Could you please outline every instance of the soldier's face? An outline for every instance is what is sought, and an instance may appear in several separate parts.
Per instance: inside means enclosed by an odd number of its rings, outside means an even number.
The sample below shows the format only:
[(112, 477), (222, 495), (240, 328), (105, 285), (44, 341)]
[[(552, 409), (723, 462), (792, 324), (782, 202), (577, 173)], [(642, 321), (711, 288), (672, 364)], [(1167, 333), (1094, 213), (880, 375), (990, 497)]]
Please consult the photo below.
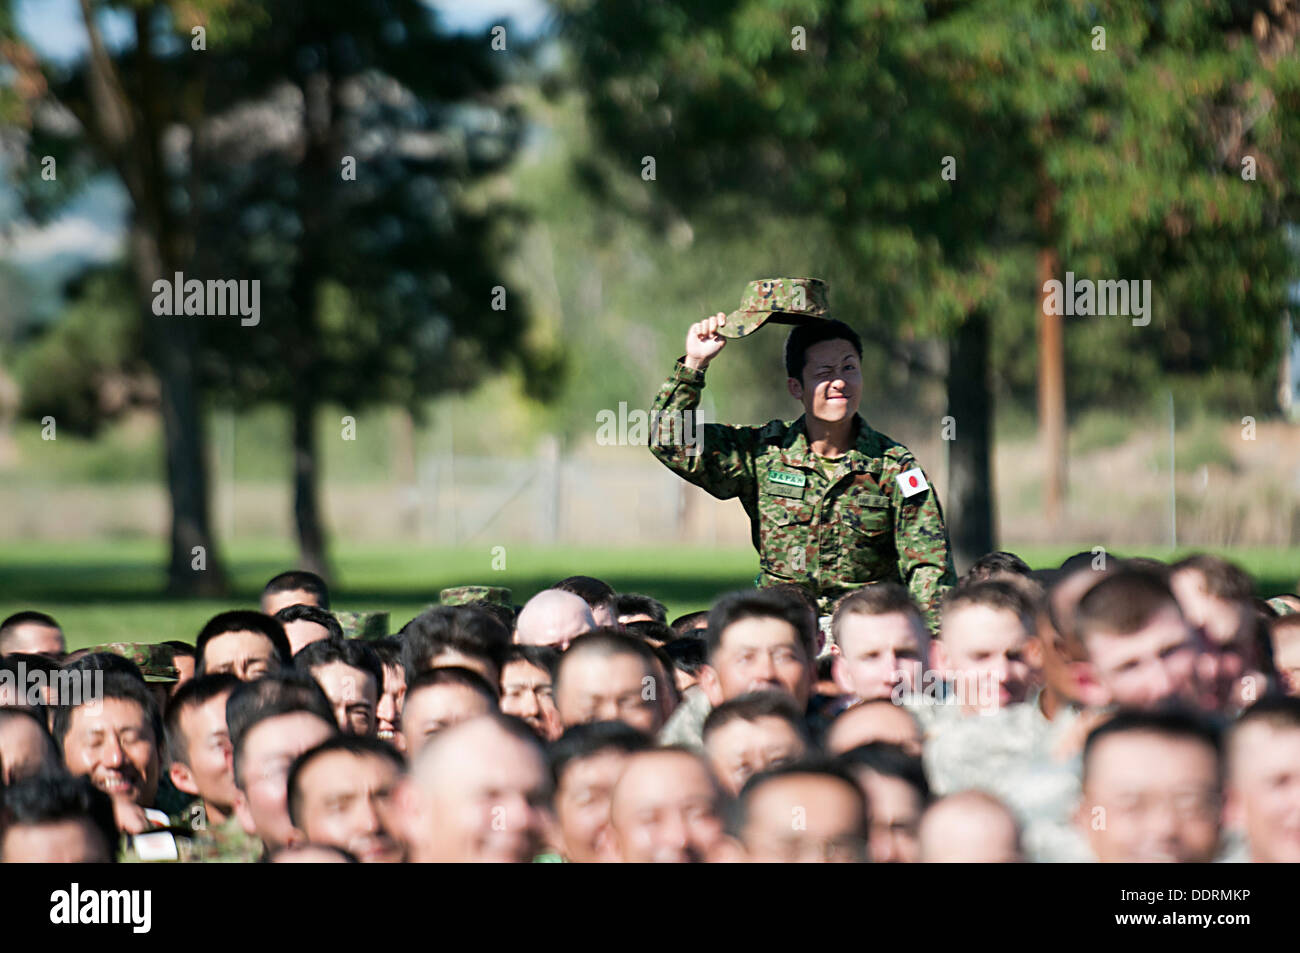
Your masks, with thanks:
[(609, 823), (611, 795), (628, 756), (615, 748), (569, 762), (559, 780), (555, 795), (555, 813), (566, 859), (576, 862), (597, 862), (601, 836), (606, 833)]
[(867, 821), (860, 794), (845, 782), (833, 777), (795, 774), (768, 781), (750, 799), (747, 823), (740, 836), (747, 856), (751, 862), (768, 863), (818, 862), (857, 863), (866, 862), (868, 851)]
[(423, 688), (407, 698), (402, 715), (402, 732), (408, 757), (413, 758), (434, 735), (452, 726), (490, 712), (492, 706), (481, 693), (463, 685), (447, 684)]
[(640, 754), (631, 758), (616, 787), (611, 804), (611, 837), (609, 847), (616, 860), (628, 863), (705, 863), (722, 842), (723, 827), (717, 813), (718, 792), (710, 773), (699, 758), (684, 752), (668, 751)]
[(827, 422), (837, 422), (851, 419), (857, 413), (862, 393), (861, 361), (849, 342), (842, 339), (818, 342), (807, 350), (802, 380), (788, 379), (790, 394), (801, 401), (807, 414)]
[(400, 863), (403, 851), (399, 839), (392, 833), (396, 830), (393, 796), (400, 772), (390, 759), (374, 755), (357, 755), (350, 752), (338, 751), (313, 758), (299, 777), (300, 805), (299, 828), (309, 842), (335, 846), (349, 851), (362, 862)]
[(377, 736), (382, 740), (396, 743), (400, 741), (399, 728), (406, 690), (405, 672), (402, 667), (384, 665), (384, 685), (376, 712), (377, 724)]
[(1300, 696), (1300, 628), (1288, 626), (1275, 632), (1273, 636), (1274, 656), (1275, 666), (1282, 679), (1282, 689), (1291, 696)]
[(243, 740), (240, 766), (242, 786), (236, 806), (242, 825), (248, 833), (257, 835), (272, 849), (288, 843), (292, 837), (293, 827), (287, 808), (287, 778), (289, 769), (295, 757), (335, 735), (336, 726), (309, 712), (295, 712), (265, 719), (253, 727)]
[(553, 694), (553, 679), (547, 670), (535, 666), (525, 660), (516, 660), (506, 664), (502, 672), (500, 706), (502, 713), (521, 718), (530, 724), (541, 737), (547, 740), (555, 740), (563, 730)]
[(1256, 664), (1254, 643), (1255, 619), (1253, 605), (1214, 597), (1206, 591), (1204, 576), (1197, 570), (1184, 570), (1172, 576), (1171, 587), (1187, 622), (1200, 637), (1200, 646), (1196, 666), (1196, 673), (1203, 692), (1202, 705), (1219, 711), (1236, 702), (1237, 684), (1247, 669)]
[(87, 775), (94, 785), (111, 796), (143, 806), (152, 806), (157, 789), (160, 769), (158, 747), (149, 718), (138, 703), (130, 699), (106, 698), (98, 705), (82, 705), (73, 711), (64, 745), (65, 762), (71, 775)]
[(1097, 859), (1103, 862), (1211, 862), (1219, 840), (1220, 809), (1217, 758), (1213, 749), (1201, 741), (1137, 732), (1106, 736), (1091, 751), (1077, 821), (1085, 832)]
[(1030, 688), (1033, 674), (1026, 657), (1026, 647), (1030, 635), (1015, 612), (982, 605), (962, 605), (944, 614), (941, 625), (942, 643), (936, 647), (936, 662), (955, 683), (959, 700), (964, 707), (984, 709), (1000, 707), (1024, 701)]
[(857, 705), (844, 711), (836, 717), (827, 734), (826, 749), (832, 755), (838, 755), (859, 746), (875, 742), (881, 742), (898, 745), (911, 754), (920, 756), (922, 749), (921, 733), (917, 722), (907, 710), (888, 701), (879, 700)]
[(236, 795), (231, 760), (230, 743), (225, 714), (226, 702), (230, 693), (223, 693), (200, 705), (192, 705), (183, 710), (180, 717), (180, 727), (185, 739), (189, 772), (194, 790), (186, 793), (195, 793), (224, 812), (230, 811)]
[(834, 670), (836, 682), (841, 690), (863, 700), (890, 699), (900, 684), (907, 693), (919, 692), (924, 661), (923, 647), (929, 638), (913, 617), (900, 611), (878, 615), (849, 614), (841, 620)]
[(1128, 707), (1149, 708), (1174, 697), (1193, 702), (1196, 689), (1194, 674), (1196, 652), (1192, 634), (1177, 607), (1171, 605), (1152, 617), (1146, 626), (1136, 632), (1126, 634), (1103, 631), (1089, 632), (1086, 647), (1098, 681), (1114, 703)]
[(0, 863), (111, 863), (110, 850), (99, 830), (88, 819), (78, 818), (45, 824), (13, 826), (0, 839)]
[(704, 673), (705, 690), (715, 705), (751, 691), (780, 690), (792, 696), (801, 710), (806, 708), (815, 675), (815, 671), (795, 627), (783, 619), (771, 617), (751, 617), (732, 622), (723, 632), (719, 646)]
[(872, 863), (914, 863), (919, 861), (919, 824), (923, 808), (920, 793), (905, 781), (865, 769), (855, 769), (854, 775), (868, 800), (870, 821), (869, 845)]
[(602, 655), (595, 652), (584, 652), (564, 661), (556, 701), (560, 717), (565, 727), (589, 722), (619, 720), (647, 734), (654, 734), (663, 724), (662, 689), (652, 670), (639, 655), (628, 653)]
[(311, 674), (331, 702), (340, 729), (343, 733), (362, 735), (373, 735), (376, 730), (375, 712), (378, 702), (379, 688), (372, 673), (355, 668), (342, 662), (332, 662), (312, 669)]
[(1300, 862), (1300, 729), (1293, 727), (1278, 727), (1259, 721), (1243, 725), (1232, 740), (1232, 759), (1228, 805), (1228, 815), (1232, 824), (1245, 831), (1253, 862)]
[(804, 754), (806, 747), (801, 737), (785, 719), (774, 716), (765, 716), (750, 720), (736, 718), (710, 733), (705, 745), (707, 757), (720, 784), (731, 796), (735, 796), (752, 776), (760, 772), (796, 759)]
[(17, 625), (9, 634), (9, 645), (5, 654), (23, 653), (28, 654), (44, 654), (58, 657), (65, 653), (66, 649), (64, 637), (61, 630), (33, 622)]
[(203, 652), (203, 666), (205, 674), (227, 673), (232, 674), (244, 681), (251, 681), (279, 670), (280, 660), (270, 639), (258, 632), (246, 631), (221, 633), (206, 643)]
[(304, 647), (314, 642), (330, 638), (330, 633), (323, 625), (304, 619), (300, 619), (285, 623), (284, 628), (289, 641), (292, 654), (296, 654)]

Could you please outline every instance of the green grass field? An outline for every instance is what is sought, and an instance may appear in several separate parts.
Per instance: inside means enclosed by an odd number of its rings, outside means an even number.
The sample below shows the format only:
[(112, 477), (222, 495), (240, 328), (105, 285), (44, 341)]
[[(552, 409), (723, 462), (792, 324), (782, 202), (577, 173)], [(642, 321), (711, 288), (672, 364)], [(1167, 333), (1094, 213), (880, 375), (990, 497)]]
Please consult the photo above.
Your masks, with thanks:
[[(334, 551), (337, 574), (333, 603), (340, 610), (389, 610), (394, 630), (437, 599), (440, 588), (458, 584), (509, 585), (517, 603), (566, 575), (581, 573), (599, 576), (621, 591), (650, 593), (666, 603), (671, 616), (706, 607), (718, 593), (751, 585), (758, 563), (751, 549), (702, 549), (688, 546), (611, 549), (604, 548), (511, 546), (505, 550), (505, 570), (493, 570), (489, 548), (435, 548), (396, 544), (388, 546), (344, 546)], [(226, 548), (225, 555), (234, 590), (227, 600), (173, 600), (163, 597), (165, 550), (159, 542), (138, 540), (64, 543), (0, 543), (0, 618), (29, 607), (53, 614), (65, 628), (71, 649), (115, 640), (154, 641), (180, 638), (191, 642), (206, 619), (223, 609), (254, 606), (265, 579), (295, 564), (294, 550), (288, 542), (241, 542)], [(1215, 550), (1239, 563), (1257, 579), (1261, 596), (1294, 590), (1300, 574), (1300, 548)], [(1009, 547), (1035, 567), (1056, 566), (1077, 547)], [(1118, 554), (1171, 558), (1168, 549), (1140, 552), (1127, 550)]]

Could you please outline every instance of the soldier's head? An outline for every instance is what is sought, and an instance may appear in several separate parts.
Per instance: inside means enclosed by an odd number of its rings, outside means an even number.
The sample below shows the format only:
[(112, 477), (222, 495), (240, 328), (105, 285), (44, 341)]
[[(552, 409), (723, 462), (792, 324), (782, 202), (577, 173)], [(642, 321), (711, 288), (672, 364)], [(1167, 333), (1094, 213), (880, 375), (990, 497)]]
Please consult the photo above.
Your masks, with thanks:
[(1083, 754), (1082, 795), (1075, 819), (1099, 861), (1107, 862), (1212, 862), (1219, 842), (1221, 804), (1220, 740), (1216, 728), (1191, 710), (1144, 711), (1124, 708), (1088, 735)]
[(749, 862), (770, 863), (816, 862), (835, 863), (860, 863), (868, 860), (868, 815), (866, 798), (850, 774), (838, 765), (812, 760), (778, 766), (750, 778), (728, 810), (728, 831)]
[(848, 325), (836, 320), (823, 320), (795, 326), (787, 337), (784, 356), (789, 393), (803, 404), (806, 413), (814, 418), (833, 423), (852, 419), (857, 412), (862, 397), (861, 338)]
[(1125, 568), (1112, 573), (1089, 589), (1077, 603), (1073, 629), (1087, 654), (1098, 689), (1097, 703), (1149, 709), (1174, 698), (1193, 704), (1198, 700), (1195, 678), (1196, 640), (1167, 584), (1156, 573)]
[(528, 646), (515, 644), (510, 646), (502, 672), (500, 686), (500, 705), (502, 713), (520, 718), (529, 723), (543, 740), (554, 741), (563, 730), (555, 699), (555, 674), (561, 656), (557, 650), (544, 646)]
[(1240, 682), (1248, 673), (1259, 671), (1261, 661), (1257, 636), (1259, 625), (1253, 602), (1254, 586), (1250, 576), (1234, 564), (1214, 555), (1200, 554), (1183, 559), (1172, 567), (1169, 583), (1186, 620), (1200, 638), (1197, 666), (1197, 675), (1203, 691), (1202, 705), (1213, 710), (1238, 709), (1243, 701)]
[(754, 691), (773, 689), (789, 694), (801, 710), (806, 709), (815, 679), (815, 622), (807, 609), (785, 596), (762, 590), (745, 590), (724, 595), (710, 610), (708, 633), (708, 663), (700, 670), (700, 685), (715, 706), (729, 699)]
[(650, 750), (629, 755), (612, 794), (610, 810), (610, 836), (603, 845), (605, 860), (630, 863), (662, 862), (667, 863), (707, 863), (721, 845), (724, 832), (720, 814), (722, 795), (705, 761), (691, 751), (670, 747)]
[(531, 728), (517, 719), (491, 713), (454, 726), (439, 734), (414, 757), (408, 777), (399, 790), (399, 800), (412, 862), (503, 862), (528, 863), (540, 852), (550, 828), (551, 775), (541, 746)]
[(301, 673), (291, 670), (241, 685), (228, 699), (226, 711), (237, 795), (234, 808), (246, 833), (260, 837), (270, 850), (288, 844), (294, 832), (287, 805), (287, 775), (296, 756), (337, 734), (337, 726), (331, 704), (315, 681)]
[(552, 646), (562, 651), (578, 636), (598, 627), (588, 603), (574, 593), (556, 589), (548, 589), (538, 593), (528, 600), (517, 617), (514, 639), (519, 644)]
[(290, 768), (287, 781), (288, 810), (294, 826), (294, 843), (324, 844), (346, 850), (363, 862), (401, 862), (403, 851), (393, 796), (405, 764), (394, 747), (371, 736), (337, 735), (298, 756)]
[(1096, 682), (1095, 674), (1082, 643), (1074, 628), (1075, 610), (1080, 599), (1094, 585), (1118, 569), (1116, 560), (1104, 560), (1065, 571), (1052, 571), (1045, 597), (1039, 604), (1036, 637), (1030, 642), (1030, 658), (1041, 670), (1045, 688), (1062, 699), (1086, 706), (1106, 704), (1106, 696)]
[(177, 681), (170, 686), (170, 695), (174, 697), (178, 690), (195, 676), (196, 660), (196, 654), (194, 646), (181, 640), (169, 640), (160, 644), (169, 647), (172, 651), (172, 660), (177, 673)]
[(964, 791), (940, 799), (928, 807), (921, 820), (919, 831), (920, 863), (1014, 863), (1023, 861), (1018, 824), (1009, 809), (997, 798), (981, 791)]
[[(462, 606), (436, 606), (413, 619), (402, 628), (403, 655), (408, 685), (420, 674), (430, 669), (444, 667), (462, 667), (476, 671), (488, 682), (497, 685), (511, 634), (496, 615), (481, 606), (466, 605)], [(578, 599), (567, 592), (565, 598)]]
[(292, 665), (292, 652), (282, 624), (271, 616), (247, 610), (233, 610), (218, 614), (203, 627), (196, 641), (196, 675), (230, 673), (247, 682)]
[(43, 613), (32, 611), (23, 611), (10, 616), (0, 623), (0, 656), (16, 653), (49, 655), (58, 658), (66, 652), (66, 644), (62, 630), (53, 618)]
[(595, 862), (599, 860), (602, 842), (608, 835), (610, 799), (628, 755), (652, 748), (652, 742), (647, 736), (620, 721), (582, 724), (567, 729), (559, 739), (549, 746), (548, 755), (554, 782), (554, 801), (559, 847), (566, 859), (576, 862)]
[(103, 673), (97, 697), (77, 699), (54, 709), (52, 732), (62, 751), (65, 765), (70, 774), (87, 776), (101, 790), (113, 797), (143, 806), (152, 806), (160, 778), (160, 750), (163, 738), (162, 721), (153, 695), (140, 677), (109, 671)]
[(290, 644), (291, 654), (296, 655), (309, 644), (331, 638), (344, 639), (344, 631), (338, 620), (329, 610), (313, 605), (296, 604), (280, 609), (274, 614), (274, 618), (282, 624)]
[(1229, 825), (1244, 832), (1253, 862), (1300, 862), (1300, 699), (1277, 696), (1267, 696), (1243, 712), (1229, 730), (1227, 748), (1227, 796), (1225, 818)]
[[(232, 811), (236, 793), (230, 757), (230, 739), (226, 721), (226, 705), (229, 697), (242, 683), (232, 674), (206, 675), (190, 681), (172, 697), (165, 714), (166, 756), (168, 775), (173, 785), (182, 792), (200, 797), (208, 810), (214, 810), (224, 817)], [(221, 818), (209, 818), (214, 824)]]
[(1028, 576), (1031, 570), (1028, 564), (1016, 554), (1005, 551), (994, 551), (980, 557), (969, 567), (961, 582), (974, 582), (1009, 576)]
[(1008, 580), (997, 579), (959, 586), (949, 593), (943, 605), (939, 637), (932, 646), (933, 665), (955, 684), (959, 703), (966, 709), (985, 711), (1024, 701), (1037, 676), (1027, 656), (1028, 643), (1036, 630), (1036, 611), (1032, 600), (1022, 588)]
[(647, 734), (658, 732), (666, 717), (665, 703), (670, 696), (668, 686), (660, 683), (660, 667), (653, 651), (646, 643), (613, 629), (602, 629), (577, 637), (562, 656), (557, 668), (555, 687), (556, 704), (563, 725), (567, 727), (588, 722), (620, 720)]
[(928, 662), (929, 636), (921, 611), (904, 587), (894, 582), (880, 582), (857, 590), (838, 600), (832, 617), (833, 653), (835, 660), (833, 670), (835, 681), (840, 690), (859, 699), (888, 699), (921, 691), (922, 673)]
[(616, 602), (617, 620), (620, 625), (636, 621), (648, 621), (667, 624), (667, 611), (664, 604), (650, 596), (636, 593), (624, 593), (617, 596)]
[(373, 735), (378, 729), (375, 714), (384, 680), (382, 664), (374, 650), (365, 642), (340, 638), (330, 638), (307, 645), (294, 659), (295, 668), (315, 679), (331, 702), (340, 731), (361, 735)]
[(583, 599), (590, 609), (596, 626), (603, 627), (615, 627), (619, 625), (617, 606), (617, 592), (607, 583), (594, 577), (578, 575), (568, 577), (555, 584), (551, 589), (573, 593)]
[(62, 760), (57, 746), (47, 728), (45, 719), (35, 712), (22, 708), (0, 708), (0, 792), (7, 785), (36, 774), (56, 772), (62, 769)]
[(837, 755), (863, 745), (880, 742), (896, 745), (919, 757), (922, 750), (922, 738), (919, 724), (907, 708), (882, 698), (855, 704), (838, 714), (827, 730), (825, 738), (825, 748), (830, 755)]
[(276, 575), (265, 585), (260, 602), (261, 611), (268, 615), (273, 615), (281, 609), (293, 605), (311, 605), (329, 609), (329, 596), (327, 584), (319, 575), (306, 571), (290, 571)]
[(382, 740), (401, 745), (400, 720), (406, 692), (406, 679), (402, 656), (402, 642), (391, 636), (370, 643), (381, 661), (384, 679), (378, 706), (376, 710), (377, 736)]
[(752, 776), (774, 767), (800, 759), (808, 752), (811, 744), (803, 716), (787, 693), (764, 691), (743, 695), (725, 702), (711, 711), (703, 726), (704, 750), (716, 777), (728, 795), (735, 796)]
[(108, 863), (116, 861), (118, 836), (111, 799), (85, 778), (45, 774), (21, 780), (6, 789), (0, 807), (0, 863)]
[(1300, 697), (1300, 614), (1293, 614), (1272, 619), (1267, 623), (1274, 663), (1279, 676), (1281, 689), (1287, 694), (1296, 697)]
[(931, 795), (920, 756), (909, 753), (899, 746), (876, 742), (852, 749), (836, 759), (857, 781), (868, 801), (870, 817), (870, 849), (872, 861), (877, 863), (900, 862), (913, 863), (919, 860), (918, 824)]
[(401, 733), (408, 756), (413, 759), (434, 736), (457, 724), (499, 710), (496, 689), (473, 670), (457, 667), (429, 669), (417, 676), (408, 688), (406, 701), (402, 712)]

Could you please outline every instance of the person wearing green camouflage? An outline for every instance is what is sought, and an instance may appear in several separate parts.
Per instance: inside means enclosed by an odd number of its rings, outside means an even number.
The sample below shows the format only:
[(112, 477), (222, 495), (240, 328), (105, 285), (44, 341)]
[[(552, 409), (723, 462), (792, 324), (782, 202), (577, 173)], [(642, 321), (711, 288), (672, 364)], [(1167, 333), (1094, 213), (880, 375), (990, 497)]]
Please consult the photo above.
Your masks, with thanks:
[[(686, 337), (686, 351), (656, 398), (652, 414), (652, 452), (666, 467), (720, 499), (739, 498), (751, 522), (753, 542), (760, 556), (759, 586), (796, 582), (815, 595), (821, 613), (829, 615), (836, 598), (872, 582), (890, 580), (904, 584), (925, 611), (932, 632), (937, 628), (939, 600), (957, 581), (939, 500), (908, 448), (871, 428), (857, 412), (862, 395), (861, 340), (850, 327), (829, 317), (825, 284), (817, 279), (787, 278), (751, 282), (739, 311), (717, 314), (691, 326)], [(774, 420), (762, 426), (699, 425), (695, 418), (705, 381), (705, 370), (731, 337), (746, 336), (768, 322), (794, 324), (785, 348), (788, 393), (803, 404), (805, 414), (791, 423)]]

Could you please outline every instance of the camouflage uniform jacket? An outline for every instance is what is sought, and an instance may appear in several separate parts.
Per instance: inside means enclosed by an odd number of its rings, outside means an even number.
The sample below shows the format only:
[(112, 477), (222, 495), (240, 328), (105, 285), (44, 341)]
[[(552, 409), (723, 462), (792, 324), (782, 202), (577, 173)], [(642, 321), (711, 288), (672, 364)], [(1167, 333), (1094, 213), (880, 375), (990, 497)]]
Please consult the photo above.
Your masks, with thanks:
[[(773, 421), (758, 427), (705, 424), (701, 430), (692, 420), (704, 386), (704, 372), (689, 368), (680, 360), (655, 400), (651, 449), (657, 458), (680, 476), (720, 499), (739, 498), (751, 522), (752, 541), (760, 556), (760, 585), (798, 582), (816, 596), (820, 610), (828, 614), (837, 598), (868, 583), (889, 580), (903, 583), (926, 612), (932, 631), (936, 626), (939, 600), (956, 578), (940, 504), (931, 488), (905, 497), (896, 478), (918, 465), (907, 448), (873, 429), (858, 415), (856, 445), (838, 460), (817, 459), (809, 445), (803, 416), (794, 422)], [(699, 435), (697, 443), (686, 445), (691, 434)]]
[(190, 863), (256, 863), (264, 854), (264, 846), (260, 839), (245, 832), (238, 818), (232, 814), (226, 821), (208, 830), (196, 830), (190, 841), (188, 851), (182, 853), (182, 861)]

